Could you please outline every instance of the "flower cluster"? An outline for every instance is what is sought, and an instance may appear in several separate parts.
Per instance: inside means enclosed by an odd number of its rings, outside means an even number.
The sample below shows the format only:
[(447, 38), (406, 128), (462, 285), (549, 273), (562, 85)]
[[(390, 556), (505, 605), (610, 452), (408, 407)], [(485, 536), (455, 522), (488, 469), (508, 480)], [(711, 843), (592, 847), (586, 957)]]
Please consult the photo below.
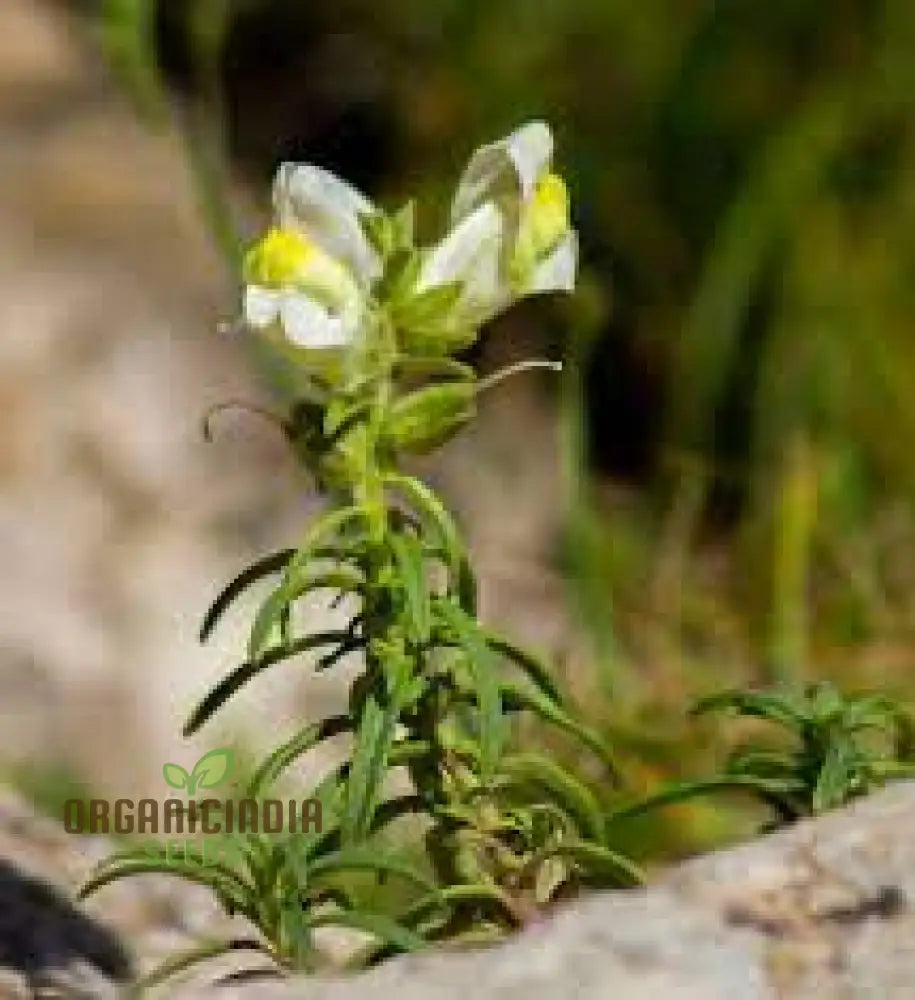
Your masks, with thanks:
[(433, 247), (414, 247), (412, 205), (389, 217), (345, 181), (316, 166), (285, 163), (278, 168), (273, 191), (274, 218), (271, 228), (246, 254), (244, 262), (244, 319), (249, 328), (279, 336), (290, 345), (310, 353), (346, 348), (367, 336), (380, 309), (389, 316), (407, 352), (450, 354), (471, 343), (480, 327), (521, 297), (537, 293), (573, 290), (577, 264), (577, 235), (570, 222), (569, 199), (564, 181), (552, 171), (553, 137), (546, 123), (535, 121), (474, 152), (459, 181), (451, 206), (450, 231)]

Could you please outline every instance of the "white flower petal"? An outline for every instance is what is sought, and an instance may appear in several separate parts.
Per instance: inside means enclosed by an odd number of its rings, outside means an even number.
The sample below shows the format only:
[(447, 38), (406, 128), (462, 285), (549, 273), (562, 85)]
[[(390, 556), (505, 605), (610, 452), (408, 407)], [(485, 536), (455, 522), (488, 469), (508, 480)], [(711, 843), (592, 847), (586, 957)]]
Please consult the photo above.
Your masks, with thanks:
[(380, 274), (381, 262), (365, 235), (359, 216), (376, 211), (370, 200), (346, 182), (320, 167), (285, 163), (279, 167), (274, 184), (274, 205), (279, 225), (297, 228), (329, 255), (346, 263), (361, 284), (367, 285)]
[(560, 291), (574, 291), (578, 258), (578, 238), (575, 230), (571, 230), (557, 246), (536, 268), (526, 292), (532, 294)]
[(521, 185), (522, 199), (527, 200), (531, 195), (537, 180), (550, 163), (553, 153), (553, 138), (549, 127), (543, 121), (535, 121), (522, 126), (508, 137), (506, 141), (509, 155), (517, 172)]
[(432, 249), (424, 262), (417, 284), (417, 290), (421, 291), (459, 281), (467, 283), (471, 278), (483, 279), (484, 275), (478, 272), (491, 273), (497, 278), (499, 257), (503, 232), (502, 215), (492, 202), (486, 202), (456, 225), (441, 242)]
[(276, 319), (279, 313), (282, 296), (280, 292), (254, 285), (250, 285), (245, 288), (244, 299), (244, 317), (247, 324), (254, 328), (260, 329), (269, 325)]
[(479, 148), (472, 156), (460, 180), (452, 206), (452, 221), (458, 221), (487, 199), (506, 193), (513, 193), (524, 201), (530, 197), (537, 179), (550, 162), (553, 150), (553, 138), (549, 128), (543, 121), (533, 121), (522, 126), (505, 138)]
[(321, 350), (343, 346), (351, 340), (352, 331), (342, 317), (332, 315), (325, 307), (315, 300), (301, 293), (287, 292), (282, 297), (280, 316), (284, 332), (289, 341), (300, 347)]

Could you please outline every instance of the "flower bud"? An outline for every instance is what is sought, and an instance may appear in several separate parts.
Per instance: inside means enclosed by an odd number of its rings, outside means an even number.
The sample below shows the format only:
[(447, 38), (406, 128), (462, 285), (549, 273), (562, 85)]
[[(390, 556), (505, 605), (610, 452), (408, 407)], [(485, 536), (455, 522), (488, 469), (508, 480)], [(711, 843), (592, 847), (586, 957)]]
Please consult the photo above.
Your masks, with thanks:
[(396, 450), (417, 454), (426, 454), (458, 432), (475, 414), (476, 384), (469, 381), (454, 381), (424, 387), (398, 399), (392, 406), (386, 429), (386, 438)]

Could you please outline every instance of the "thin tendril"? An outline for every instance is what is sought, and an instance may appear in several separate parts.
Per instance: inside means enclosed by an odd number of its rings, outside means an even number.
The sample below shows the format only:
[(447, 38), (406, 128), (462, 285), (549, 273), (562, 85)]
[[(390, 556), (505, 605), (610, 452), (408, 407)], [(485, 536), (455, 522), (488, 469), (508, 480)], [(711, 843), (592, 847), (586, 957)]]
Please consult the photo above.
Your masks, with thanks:
[(508, 366), (488, 376), (480, 381), (477, 386), (477, 394), (487, 391), (512, 376), (526, 371), (538, 369), (545, 369), (557, 372), (562, 372), (562, 362), (543, 359), (526, 359)]

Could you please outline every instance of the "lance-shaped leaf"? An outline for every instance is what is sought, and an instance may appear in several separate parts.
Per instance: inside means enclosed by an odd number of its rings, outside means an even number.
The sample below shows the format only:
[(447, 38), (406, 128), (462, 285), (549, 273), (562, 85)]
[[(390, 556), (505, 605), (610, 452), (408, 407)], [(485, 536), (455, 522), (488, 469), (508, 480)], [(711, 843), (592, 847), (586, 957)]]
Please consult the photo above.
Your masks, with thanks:
[(425, 454), (438, 447), (453, 436), (476, 415), (476, 383), (452, 381), (425, 386), (398, 399), (391, 407), (384, 434), (392, 447), (398, 451), (414, 454)]
[(125, 878), (146, 874), (167, 874), (206, 886), (217, 896), (224, 908), (255, 919), (257, 907), (253, 890), (235, 872), (201, 857), (191, 861), (164, 857), (159, 860), (145, 860), (135, 851), (135, 858), (125, 857), (121, 860), (112, 857), (82, 884), (78, 891), (78, 899), (85, 899), (107, 885)]
[(452, 579), (455, 583), (461, 606), (469, 614), (476, 614), (476, 583), (465, 548), (453, 519), (434, 492), (417, 478), (396, 473), (388, 473), (385, 477), (385, 482), (388, 487), (402, 494), (410, 503), (419, 517), (438, 537), (439, 543), (446, 556), (446, 560)]
[(688, 782), (677, 782), (664, 789), (629, 805), (616, 809), (606, 817), (607, 826), (639, 816), (654, 809), (686, 802), (697, 796), (715, 792), (739, 790), (765, 798), (773, 797), (781, 800), (804, 791), (804, 782), (794, 779), (776, 779), (737, 774), (733, 775), (720, 775)]
[(813, 813), (817, 814), (846, 803), (851, 795), (863, 790), (855, 787), (860, 760), (849, 740), (838, 737), (829, 745), (822, 763), (813, 792), (811, 805)]
[(332, 630), (313, 634), (294, 641), (287, 646), (281, 646), (268, 650), (256, 661), (246, 661), (221, 680), (205, 697), (195, 709), (183, 730), (184, 736), (189, 736), (198, 731), (205, 722), (243, 686), (264, 670), (274, 664), (293, 657), (312, 649), (344, 643), (351, 638), (348, 632), (341, 630)]
[(247, 797), (257, 798), (278, 779), (280, 775), (298, 759), (325, 740), (352, 730), (355, 722), (347, 716), (337, 715), (305, 727), (277, 748), (264, 760), (250, 780), (247, 791)]
[(484, 636), (493, 651), (509, 660), (521, 669), (544, 693), (560, 706), (563, 702), (563, 697), (549, 668), (541, 658), (531, 651), (522, 648), (494, 630), (484, 629)]
[(389, 756), (394, 737), (394, 732), (399, 710), (396, 702), (393, 698), (383, 708), (378, 702), (374, 695), (369, 695), (364, 704), (349, 774), (345, 785), (344, 812), (341, 823), (344, 840), (350, 842), (362, 839), (370, 828), (380, 795), (382, 782), (387, 772)]
[(249, 659), (254, 660), (261, 654), (275, 625), (287, 606), (305, 591), (301, 589), (307, 585), (306, 569), (312, 561), (319, 546), (338, 535), (348, 525), (365, 517), (361, 507), (344, 507), (324, 512), (309, 529), (292, 559), (287, 564), (282, 583), (266, 601), (255, 618), (249, 641)]
[(284, 570), (295, 554), (295, 550), (287, 548), (260, 559), (237, 576), (221, 591), (208, 610), (201, 625), (199, 636), (199, 641), (204, 642), (208, 639), (219, 620), (236, 599), (251, 586), (263, 578)]
[(722, 709), (733, 709), (742, 714), (780, 723), (790, 728), (800, 727), (806, 720), (806, 714), (793, 698), (787, 695), (736, 690), (721, 692), (702, 699), (691, 709), (691, 714), (698, 715)]
[(395, 854), (381, 850), (377, 846), (359, 845), (345, 846), (337, 851), (312, 861), (309, 868), (310, 876), (314, 879), (336, 875), (343, 872), (370, 872), (382, 877), (397, 876), (430, 892), (437, 891), (433, 882), (410, 861)]
[(595, 880), (605, 884), (620, 886), (635, 886), (644, 883), (645, 877), (640, 868), (625, 856), (602, 845), (580, 840), (570, 840), (552, 845), (538, 852), (538, 859), (561, 858), (574, 862), (579, 868), (583, 877), (588, 880)]
[(424, 553), (420, 542), (413, 535), (399, 534), (393, 536), (391, 543), (406, 598), (406, 614), (411, 640), (420, 643), (427, 643), (431, 632), (432, 618), (431, 602), (427, 583)]
[(545, 791), (564, 811), (574, 817), (581, 832), (594, 841), (602, 842), (604, 838), (604, 818), (602, 810), (594, 794), (579, 780), (559, 765), (547, 757), (530, 753), (508, 755), (501, 763), (498, 771), (508, 779), (509, 787), (532, 790), (541, 794)]
[(249, 658), (253, 660), (262, 654), (274, 630), (278, 625), (282, 638), (288, 637), (291, 621), (291, 605), (307, 593), (323, 590), (335, 591), (341, 594), (359, 593), (364, 584), (364, 578), (360, 572), (352, 568), (339, 567), (328, 571), (308, 573), (304, 570), (287, 569), (286, 579), (264, 602), (255, 617), (249, 640)]
[(267, 945), (255, 939), (238, 938), (234, 939), (208, 941), (174, 954), (138, 979), (133, 985), (134, 990), (138, 995), (160, 985), (172, 977), (184, 972), (201, 963), (229, 954), (244, 951), (261, 953), (275, 961)]
[(516, 708), (530, 711), (545, 721), (568, 733), (586, 746), (602, 760), (609, 770), (612, 776), (619, 779), (620, 770), (610, 750), (600, 736), (588, 727), (574, 718), (537, 688), (506, 680), (501, 687), (506, 708)]
[(331, 913), (318, 915), (311, 918), (309, 922), (312, 928), (323, 926), (343, 926), (366, 932), (401, 951), (410, 952), (423, 950), (426, 945), (424, 939), (400, 924), (395, 920), (383, 915), (360, 910), (339, 910)]
[(479, 734), (481, 775), (485, 783), (493, 776), (504, 742), (505, 720), (496, 659), (476, 621), (450, 600), (445, 599), (437, 603), (436, 608), (444, 623), (453, 630), (459, 643), (467, 653), (474, 679), (474, 687), (479, 715)]

